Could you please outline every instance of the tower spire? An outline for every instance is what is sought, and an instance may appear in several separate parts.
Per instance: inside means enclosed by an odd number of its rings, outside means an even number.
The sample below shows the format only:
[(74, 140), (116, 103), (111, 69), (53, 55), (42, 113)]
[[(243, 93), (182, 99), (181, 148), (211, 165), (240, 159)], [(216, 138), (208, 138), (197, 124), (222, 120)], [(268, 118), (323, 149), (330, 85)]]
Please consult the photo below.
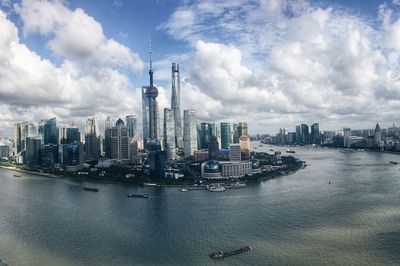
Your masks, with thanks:
[(150, 65), (149, 63), (150, 67), (149, 71), (150, 79), (150, 85), (152, 88), (153, 84), (153, 77), (152, 62), (152, 42), (150, 37), (149, 44), (149, 55)]

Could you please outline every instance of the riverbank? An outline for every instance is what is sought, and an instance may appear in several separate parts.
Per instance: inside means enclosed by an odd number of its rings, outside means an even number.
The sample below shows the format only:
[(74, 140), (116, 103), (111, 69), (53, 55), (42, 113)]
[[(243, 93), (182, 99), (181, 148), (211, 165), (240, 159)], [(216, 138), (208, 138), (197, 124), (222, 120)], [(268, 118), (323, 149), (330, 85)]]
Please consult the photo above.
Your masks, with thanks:
[(14, 167), (0, 166), (1, 169), (5, 169), (22, 173), (27, 173), (44, 177), (53, 178), (59, 178), (63, 176), (61, 176), (48, 173), (40, 172), (31, 171), (17, 168), (18, 167)]
[[(172, 187), (177, 188), (204, 185), (215, 183), (216, 181), (221, 182), (225, 182), (229, 183), (232, 180), (194, 180), (190, 182), (187, 180), (180, 181), (174, 180), (166, 180), (177, 182), (173, 184), (167, 184), (165, 179), (160, 180), (156, 180), (150, 179), (143, 182), (126, 182), (106, 180), (102, 180), (90, 178), (83, 176), (79, 176), (58, 175), (42, 172), (38, 172), (17, 168), (18, 167), (2, 166), (0, 164), (0, 169), (4, 169), (21, 173), (25, 173), (39, 176), (48, 178), (52, 178), (67, 179), (79, 182), (88, 182), (100, 184), (112, 184), (134, 186), (157, 187)], [(250, 176), (243, 177), (238, 179), (238, 181), (246, 182), (251, 183), (261, 181), (265, 181), (276, 178), (291, 175), (299, 171), (305, 167), (305, 162), (300, 161), (298, 165), (294, 169), (290, 171), (284, 170), (277, 170), (268, 172), (264, 172)], [(155, 185), (148, 185), (153, 184)]]

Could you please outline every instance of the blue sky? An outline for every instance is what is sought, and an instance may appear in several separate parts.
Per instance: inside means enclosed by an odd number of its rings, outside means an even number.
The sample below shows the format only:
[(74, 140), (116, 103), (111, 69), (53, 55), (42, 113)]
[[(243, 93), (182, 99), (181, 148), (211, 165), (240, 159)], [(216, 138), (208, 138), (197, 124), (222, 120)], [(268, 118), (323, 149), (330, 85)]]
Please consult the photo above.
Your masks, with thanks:
[(252, 132), (275, 132), (282, 126), (294, 131), (295, 124), (320, 122), (322, 129), (339, 129), (343, 127), (370, 128), (379, 120), (384, 128), (397, 122), (397, 111), (400, 106), (400, 87), (398, 59), (400, 55), (400, 42), (399, 1), (305, 1), (275, 0), (151, 1), (102, 0), (96, 1), (49, 1), (27, 0), (18, 1), (2, 0), (0, 4), (1, 13), (0, 28), (0, 47), (3, 51), (0, 55), (3, 61), (0, 68), (0, 135), (10, 136), (14, 121), (31, 120), (37, 122), (41, 119), (56, 116), (61, 124), (73, 122), (82, 127), (86, 117), (96, 115), (102, 123), (108, 114), (114, 119), (130, 114), (137, 114), (141, 118), (139, 87), (148, 83), (148, 54), (149, 38), (152, 37), (155, 78), (159, 91), (160, 114), (170, 103), (170, 67), (172, 62), (181, 63), (182, 93), (182, 108), (194, 108), (197, 112), (199, 121), (220, 122), (248, 121)]

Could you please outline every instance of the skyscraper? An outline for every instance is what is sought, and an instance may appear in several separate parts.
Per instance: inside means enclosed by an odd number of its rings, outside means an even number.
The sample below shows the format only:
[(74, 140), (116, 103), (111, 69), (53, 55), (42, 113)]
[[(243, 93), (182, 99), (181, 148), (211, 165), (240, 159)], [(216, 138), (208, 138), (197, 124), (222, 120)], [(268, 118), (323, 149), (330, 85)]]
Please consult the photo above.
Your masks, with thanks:
[(23, 163), (30, 166), (38, 166), (40, 162), (41, 139), (37, 137), (28, 137), (25, 139), (26, 145), (26, 151)]
[(26, 149), (26, 138), (31, 137), (36, 137), (37, 133), (36, 128), (31, 122), (25, 121), (26, 122), (15, 123), (14, 126), (14, 155), (16, 156), (22, 151)]
[(233, 125), (233, 138), (232, 142), (235, 143), (239, 143), (240, 134), (239, 129), (239, 125), (235, 123)]
[(375, 145), (377, 148), (381, 148), (382, 145), (381, 144), (382, 135), (380, 127), (378, 123), (377, 123), (374, 131)]
[(128, 129), (128, 131), (129, 139), (133, 138), (137, 133), (137, 120), (136, 115), (130, 115), (126, 116), (126, 125)]
[(240, 121), (238, 130), (239, 132), (239, 138), (244, 135), (248, 135), (248, 129), (247, 122), (241, 122)]
[(184, 110), (184, 134), (183, 138), (184, 144), (184, 153), (186, 158), (193, 155), (194, 150), (197, 150), (197, 121), (196, 117), (195, 112), (194, 110)]
[(210, 136), (209, 129), (209, 124), (205, 122), (202, 122), (200, 125), (200, 149), (208, 149), (209, 140)]
[(179, 68), (179, 64), (173, 63), (172, 64), (172, 81), (171, 102), (171, 107), (173, 111), (174, 120), (175, 126), (175, 147), (179, 148), (183, 148), (182, 126), (180, 103), (180, 81)]
[(85, 134), (85, 159), (88, 160), (96, 160), (99, 158), (100, 154), (100, 138), (99, 127), (98, 122), (96, 117), (90, 117), (86, 119)]
[(128, 129), (124, 124), (123, 120), (122, 119), (118, 119), (115, 125), (111, 130), (111, 159), (112, 159), (124, 162), (128, 162), (130, 161), (129, 154), (129, 138)]
[(301, 138), (302, 136), (301, 143), (304, 144), (309, 144), (309, 129), (308, 125), (304, 124), (301, 124)]
[(244, 160), (249, 160), (250, 158), (250, 138), (248, 134), (248, 129), (247, 122), (240, 122), (239, 125), (238, 129), (239, 137), (239, 141), (241, 149), (241, 159)]
[(296, 126), (296, 143), (299, 144), (300, 144), (302, 139), (301, 132), (301, 126)]
[(79, 128), (72, 124), (70, 125), (66, 125), (62, 127), (61, 134), (61, 138), (60, 143), (63, 144), (79, 143), (81, 140), (80, 131), (79, 133)]
[(221, 148), (224, 149), (229, 149), (229, 145), (230, 145), (232, 141), (231, 140), (231, 128), (229, 123), (223, 122), (221, 124)]
[(175, 146), (176, 142), (175, 133), (174, 112), (173, 109), (168, 108), (164, 108), (164, 135), (163, 139), (164, 143), (164, 150), (166, 151), (167, 159), (167, 160), (171, 160), (175, 159)]
[(313, 125), (312, 123), (311, 130), (311, 134), (310, 138), (312, 143), (315, 144), (320, 144), (321, 140), (320, 142), (320, 136), (319, 125), (318, 123), (314, 123)]
[(41, 120), (40, 124), (39, 125), (39, 135), (41, 138), (43, 146), (44, 145), (49, 144), (53, 144), (57, 145), (59, 141), (59, 129), (56, 125), (56, 117), (46, 120), (45, 119)]
[(104, 149), (105, 157), (107, 158), (111, 158), (111, 121), (109, 116), (107, 116), (107, 117), (105, 120), (104, 140)]

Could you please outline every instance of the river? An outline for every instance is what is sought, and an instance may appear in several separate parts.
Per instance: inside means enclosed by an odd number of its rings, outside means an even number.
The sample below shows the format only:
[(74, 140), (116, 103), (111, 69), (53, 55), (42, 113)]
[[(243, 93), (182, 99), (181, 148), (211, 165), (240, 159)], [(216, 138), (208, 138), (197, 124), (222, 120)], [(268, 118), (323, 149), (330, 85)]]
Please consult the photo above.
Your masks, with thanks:
[[(13, 171), (0, 169), (0, 259), (9, 265), (320, 265), (363, 265), (400, 264), (400, 165), (392, 165), (390, 161), (400, 161), (400, 155), (362, 151), (343, 153), (336, 149), (330, 149), (297, 147), (295, 156), (306, 161), (310, 165), (295, 174), (266, 181), (241, 189), (215, 193), (204, 191), (179, 192), (178, 188), (146, 188), (109, 184), (81, 183), (70, 180), (45, 178), (22, 173), (20, 178), (16, 178)], [(218, 261), (210, 260), (208, 253), (218, 250), (231, 250), (245, 245), (252, 246), (252, 251)], [(149, 199), (127, 198), (126, 193), (149, 193)], [(257, 151), (282, 150), (287, 148), (264, 145), (260, 148), (256, 142)], [(84, 185), (100, 188), (98, 193), (82, 191)]]

